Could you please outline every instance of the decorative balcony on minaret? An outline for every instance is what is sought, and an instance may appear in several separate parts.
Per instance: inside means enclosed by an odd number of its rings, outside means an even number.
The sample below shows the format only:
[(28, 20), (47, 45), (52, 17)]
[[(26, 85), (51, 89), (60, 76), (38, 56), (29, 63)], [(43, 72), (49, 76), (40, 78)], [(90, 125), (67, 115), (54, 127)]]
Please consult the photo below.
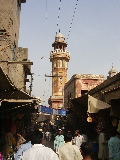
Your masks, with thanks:
[(54, 46), (54, 51), (51, 51), (50, 54), (50, 62), (52, 62), (52, 95), (49, 100), (49, 103), (52, 108), (59, 109), (64, 108), (64, 86), (67, 81), (67, 77), (68, 63), (70, 59), (70, 54), (67, 50), (66, 52), (67, 43), (65, 41), (65, 37), (60, 33), (58, 33), (55, 37), (55, 41), (52, 45), (53, 48)]

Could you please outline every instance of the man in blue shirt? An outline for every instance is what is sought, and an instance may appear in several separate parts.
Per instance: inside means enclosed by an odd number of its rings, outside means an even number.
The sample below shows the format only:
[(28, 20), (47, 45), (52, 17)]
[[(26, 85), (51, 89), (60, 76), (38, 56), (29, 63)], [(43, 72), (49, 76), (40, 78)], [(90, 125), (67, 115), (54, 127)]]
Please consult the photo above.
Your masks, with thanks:
[(15, 160), (20, 160), (20, 158), (23, 153), (24, 152), (30, 148), (32, 147), (31, 140), (30, 142), (30, 137), (29, 136), (31, 135), (27, 135), (26, 138), (27, 142), (26, 140), (26, 143), (21, 145), (21, 146), (16, 153), (14, 157)]
[(109, 154), (109, 159), (112, 160), (120, 160), (120, 136), (119, 138), (120, 133), (119, 133), (116, 131), (115, 130), (112, 134), (112, 136), (108, 142)]
[(54, 143), (54, 149), (57, 153), (58, 148), (64, 144), (65, 143), (64, 138), (63, 134), (62, 136), (62, 131), (63, 130), (59, 129), (58, 134), (55, 138)]

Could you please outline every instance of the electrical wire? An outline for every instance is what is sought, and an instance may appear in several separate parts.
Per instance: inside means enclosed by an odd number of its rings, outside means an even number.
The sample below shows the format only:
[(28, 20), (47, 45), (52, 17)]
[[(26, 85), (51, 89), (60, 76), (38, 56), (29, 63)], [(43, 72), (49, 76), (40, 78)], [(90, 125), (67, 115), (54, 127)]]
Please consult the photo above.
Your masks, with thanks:
[[(60, 0), (59, 9), (57, 20), (57, 28), (56, 35), (58, 30), (59, 24), (60, 15), (61, 7), (61, 0)], [(59, 31), (60, 33), (60, 28)]]
[(46, 1), (46, 22), (47, 20), (47, 0)]
[(69, 29), (67, 37), (67, 41), (68, 39), (69, 38), (72, 26), (75, 15), (78, 3), (78, 0), (77, 0), (76, 5), (74, 9), (73, 15), (72, 18)]

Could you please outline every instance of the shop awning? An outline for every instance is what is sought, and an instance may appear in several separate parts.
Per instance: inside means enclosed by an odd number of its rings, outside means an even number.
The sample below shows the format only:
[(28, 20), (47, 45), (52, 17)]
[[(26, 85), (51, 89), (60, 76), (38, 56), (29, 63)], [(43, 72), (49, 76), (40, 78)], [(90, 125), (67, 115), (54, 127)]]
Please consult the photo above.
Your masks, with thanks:
[(29, 94), (21, 90), (15, 86), (9, 78), (4, 72), (2, 68), (0, 66), (0, 112), (3, 113), (10, 111), (17, 110), (21, 108), (27, 109), (26, 108), (33, 110), (35, 106), (39, 104), (39, 102), (40, 102), (38, 98), (30, 96)]
[(108, 108), (112, 107), (110, 105), (104, 102), (93, 97), (89, 95), (88, 96), (88, 112), (91, 113), (97, 113), (99, 110)]
[(91, 96), (87, 94), (84, 95), (78, 98), (72, 99), (73, 105), (75, 105), (76, 107), (76, 105), (80, 107), (78, 108), (83, 108), (84, 107), (85, 108), (87, 112), (92, 113), (96, 113), (100, 110), (102, 109), (106, 109), (112, 107), (110, 105), (100, 100), (98, 100), (98, 99)]

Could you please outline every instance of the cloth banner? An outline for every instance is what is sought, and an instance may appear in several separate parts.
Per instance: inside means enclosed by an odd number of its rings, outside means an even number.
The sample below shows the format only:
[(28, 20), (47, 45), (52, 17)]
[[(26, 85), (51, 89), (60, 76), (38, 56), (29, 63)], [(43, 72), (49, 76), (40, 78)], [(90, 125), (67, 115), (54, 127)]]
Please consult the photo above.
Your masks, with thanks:
[(104, 102), (93, 97), (89, 95), (88, 96), (88, 112), (91, 113), (97, 113), (100, 109), (104, 109), (112, 107), (110, 105)]
[(39, 105), (38, 110), (38, 112), (41, 112), (49, 114), (53, 114), (53, 109), (42, 105)]
[(45, 113), (46, 109), (46, 107), (45, 106), (41, 106), (41, 112)]
[(58, 115), (65, 116), (66, 116), (66, 110), (58, 110)]
[(58, 110), (57, 109), (53, 109), (53, 115), (58, 115)]
[(48, 107), (45, 107), (45, 113), (50, 114), (54, 113), (53, 112), (53, 109)]
[(39, 105), (38, 108), (38, 112), (40, 112), (54, 115), (66, 116), (66, 110), (63, 110), (59, 109), (59, 110), (51, 108), (41, 105)]
[(53, 109), (51, 108), (49, 108), (49, 114), (53, 114)]

